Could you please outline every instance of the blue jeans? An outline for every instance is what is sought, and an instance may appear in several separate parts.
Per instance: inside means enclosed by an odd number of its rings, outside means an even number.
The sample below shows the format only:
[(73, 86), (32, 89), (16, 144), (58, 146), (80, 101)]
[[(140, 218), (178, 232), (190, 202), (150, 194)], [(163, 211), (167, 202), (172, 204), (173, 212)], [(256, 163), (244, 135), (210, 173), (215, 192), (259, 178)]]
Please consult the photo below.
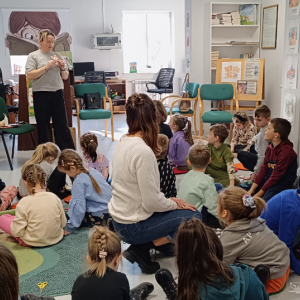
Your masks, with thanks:
[(200, 212), (196, 210), (195, 212), (188, 210), (174, 210), (167, 212), (157, 212), (147, 219), (146, 220), (131, 224), (122, 224), (117, 222), (113, 220), (114, 228), (122, 237), (123, 241), (129, 244), (144, 244), (152, 241), (162, 237), (166, 237), (172, 242), (173, 242), (178, 228), (182, 221), (185, 220), (189, 221), (193, 217), (200, 219), (202, 219)]

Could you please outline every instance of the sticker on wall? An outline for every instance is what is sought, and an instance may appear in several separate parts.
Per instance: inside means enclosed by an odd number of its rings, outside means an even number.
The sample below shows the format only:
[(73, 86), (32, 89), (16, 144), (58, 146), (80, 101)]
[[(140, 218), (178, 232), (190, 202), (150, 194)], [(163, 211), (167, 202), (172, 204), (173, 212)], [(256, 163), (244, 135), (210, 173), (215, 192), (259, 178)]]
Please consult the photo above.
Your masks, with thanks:
[(298, 53), (299, 45), (299, 21), (297, 20), (293, 20), (287, 24), (288, 32), (288, 45), (287, 52), (290, 53)]
[(241, 80), (241, 62), (222, 62), (222, 77), (221, 81), (224, 82), (237, 82), (237, 80)]
[(137, 73), (137, 63), (136, 62), (132, 62), (128, 64), (130, 64), (130, 73)]
[(289, 9), (289, 14), (294, 15), (299, 15), (299, 0), (289, 0), (289, 6), (288, 11)]
[(286, 57), (285, 68), (285, 88), (296, 89), (297, 87), (297, 77), (298, 61), (298, 57), (296, 56), (288, 56)]
[(282, 117), (288, 120), (292, 123), (294, 119), (296, 102), (296, 95), (291, 93), (285, 93), (284, 96), (284, 101), (283, 106), (284, 104)]

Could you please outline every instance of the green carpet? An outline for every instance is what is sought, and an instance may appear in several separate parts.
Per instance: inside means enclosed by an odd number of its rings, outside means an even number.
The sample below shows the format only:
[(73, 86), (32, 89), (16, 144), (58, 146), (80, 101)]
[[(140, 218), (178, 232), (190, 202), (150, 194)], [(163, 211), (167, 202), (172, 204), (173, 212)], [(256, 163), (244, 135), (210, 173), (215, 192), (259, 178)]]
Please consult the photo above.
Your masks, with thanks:
[(73, 233), (65, 237), (62, 241), (55, 245), (49, 247), (37, 248), (30, 248), (22, 247), (14, 242), (4, 241), (5, 245), (9, 247), (16, 257), (19, 266), (20, 280), (20, 294), (30, 293), (35, 294), (39, 294), (39, 289), (36, 283), (48, 281), (48, 285), (43, 292), (43, 296), (57, 296), (70, 294), (74, 283), (78, 276), (86, 270), (86, 257), (88, 249), (88, 228), (80, 228)]

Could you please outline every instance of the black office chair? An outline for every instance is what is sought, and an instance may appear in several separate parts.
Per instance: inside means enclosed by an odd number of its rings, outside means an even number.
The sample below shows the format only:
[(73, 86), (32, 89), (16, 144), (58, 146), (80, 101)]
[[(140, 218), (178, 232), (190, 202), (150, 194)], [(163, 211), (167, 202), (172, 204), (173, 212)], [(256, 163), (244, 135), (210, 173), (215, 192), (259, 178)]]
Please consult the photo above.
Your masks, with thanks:
[(84, 82), (85, 83), (103, 83), (106, 87), (106, 79), (105, 72), (103, 71), (89, 71), (84, 74), (85, 79)]
[[(158, 76), (155, 82), (147, 82), (146, 85), (148, 94), (149, 93), (155, 93), (160, 94), (160, 100), (161, 98), (161, 94), (167, 93), (169, 94), (173, 93), (173, 80), (175, 72), (175, 69), (171, 68), (161, 68), (159, 72)], [(152, 84), (156, 86), (156, 89), (150, 89), (148, 88), (148, 84)]]

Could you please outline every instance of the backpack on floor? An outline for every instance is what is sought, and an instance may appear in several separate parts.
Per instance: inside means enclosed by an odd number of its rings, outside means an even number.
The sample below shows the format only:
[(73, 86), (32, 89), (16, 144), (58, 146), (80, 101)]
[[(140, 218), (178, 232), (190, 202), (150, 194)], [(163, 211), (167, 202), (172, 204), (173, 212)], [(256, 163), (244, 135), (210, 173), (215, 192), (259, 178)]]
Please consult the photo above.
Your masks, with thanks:
[(297, 232), (294, 239), (292, 244), (291, 249), (297, 260), (300, 261), (300, 225), (297, 230)]

